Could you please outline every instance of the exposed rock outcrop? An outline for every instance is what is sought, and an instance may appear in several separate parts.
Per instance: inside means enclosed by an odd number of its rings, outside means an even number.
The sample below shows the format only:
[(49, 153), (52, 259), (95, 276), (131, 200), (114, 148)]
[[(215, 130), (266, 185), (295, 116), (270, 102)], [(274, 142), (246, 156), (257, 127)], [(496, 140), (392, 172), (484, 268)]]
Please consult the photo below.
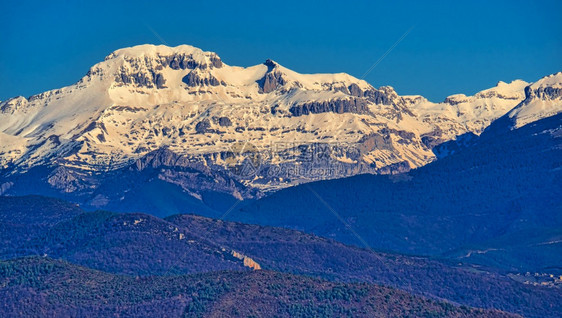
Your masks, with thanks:
[(232, 126), (232, 121), (227, 117), (219, 117), (217, 120), (219, 125), (223, 127), (228, 127)]
[(268, 58), (264, 64), (268, 67), (268, 71), (265, 75), (258, 83), (260, 86), (260, 92), (265, 93), (269, 93), (275, 90), (280, 86), (284, 86), (287, 82), (284, 78), (282, 73), (278, 69), (278, 64)]
[(261, 266), (256, 262), (252, 259), (247, 256), (242, 254), (238, 252), (233, 250), (231, 253), (234, 257), (239, 259), (243, 261), (243, 265), (246, 267), (248, 267), (254, 270), (261, 270)]
[(559, 87), (543, 86), (537, 88), (533, 88), (530, 84), (530, 86), (525, 87), (525, 99), (522, 103), (527, 103), (533, 99), (540, 99), (553, 100), (558, 99), (562, 97), (562, 88)]
[(222, 61), (218, 55), (214, 53), (210, 53), (210, 56), (209, 56), (211, 63), (212, 66), (216, 68), (221, 68), (223, 65)]
[(289, 110), (293, 116), (298, 116), (329, 112), (340, 113), (350, 113), (363, 114), (368, 112), (368, 103), (364, 99), (358, 98), (351, 98), (347, 99), (337, 99), (326, 101), (316, 101), (293, 105)]
[(53, 170), (52, 172), (48, 177), (47, 181), (50, 185), (59, 190), (63, 192), (68, 193), (76, 191), (84, 188), (84, 185), (69, 171), (64, 167), (60, 166)]
[(383, 86), (378, 89), (371, 89), (364, 92), (362, 95), (370, 101), (376, 104), (391, 105), (394, 99), (398, 99), (398, 96), (392, 87), (387, 86)]
[(119, 84), (132, 84), (144, 87), (150, 88), (155, 87), (160, 89), (166, 87), (165, 85), (166, 81), (162, 73), (157, 73), (151, 70), (144, 70), (136, 72), (132, 72), (123, 67), (122, 67), (120, 72), (115, 81)]
[(145, 156), (135, 161), (135, 163), (133, 166), (136, 170), (141, 171), (150, 167), (153, 168), (157, 168), (163, 166), (184, 166), (189, 163), (179, 155), (165, 148), (163, 148), (156, 151), (151, 152)]
[[(216, 68), (221, 68), (223, 65), (221, 60), (215, 52), (201, 52), (197, 54), (191, 53), (177, 53), (168, 55), (140, 56), (124, 56), (125, 63), (121, 68), (115, 80), (119, 84), (128, 85), (132, 84), (144, 87), (150, 88), (154, 87), (159, 88), (165, 88), (166, 81), (161, 71), (165, 68), (170, 68), (174, 70), (183, 70), (187, 69), (196, 70), (204, 70)], [(220, 84), (218, 80), (212, 77), (206, 78), (194, 73), (189, 79), (186, 83), (194, 85), (211, 85), (215, 86)], [(114, 52), (107, 57), (106, 60), (114, 59), (118, 53)], [(99, 69), (92, 69), (87, 75), (91, 76)]]
[(358, 97), (362, 97), (363, 96), (363, 92), (359, 86), (357, 84), (353, 83), (348, 87), (349, 93), (352, 96)]
[(269, 93), (277, 89), (277, 87), (286, 84), (286, 82), (283, 78), (281, 73), (279, 72), (276, 71), (272, 72), (266, 73), (261, 86), (263, 94), (264, 93)]
[(201, 134), (209, 132), (211, 132), (211, 125), (209, 120), (208, 119), (204, 119), (196, 124), (195, 129), (197, 133)]
[(3, 102), (0, 102), (0, 113), (7, 113), (11, 114), (27, 106), (28, 104), (28, 100), (22, 96), (18, 96), (7, 100)]
[(456, 94), (458, 95), (454, 95), (447, 97), (444, 101), (444, 103), (455, 106), (459, 104), (468, 102), (468, 97), (462, 94)]
[(199, 73), (195, 71), (192, 71), (182, 78), (182, 82), (191, 87), (200, 86), (219, 86), (221, 83), (215, 77), (208, 73), (204, 75)]

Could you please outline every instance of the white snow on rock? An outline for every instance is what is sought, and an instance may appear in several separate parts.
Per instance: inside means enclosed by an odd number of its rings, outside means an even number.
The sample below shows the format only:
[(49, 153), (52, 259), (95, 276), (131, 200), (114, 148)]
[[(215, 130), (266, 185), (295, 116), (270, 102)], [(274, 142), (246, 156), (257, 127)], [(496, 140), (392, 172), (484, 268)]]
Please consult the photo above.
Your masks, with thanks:
[[(473, 96), (453, 95), (441, 103), (433, 103), (420, 96), (400, 96), (390, 87), (375, 88), (366, 82), (344, 73), (336, 74), (300, 74), (269, 60), (263, 64), (247, 67), (228, 66), (216, 54), (186, 45), (176, 47), (142, 45), (115, 51), (97, 64), (76, 84), (42, 93), (28, 98), (16, 97), (0, 103), (0, 167), (15, 166), (20, 172), (39, 164), (56, 164), (88, 170), (113, 169), (124, 166), (152, 151), (165, 147), (178, 154), (192, 157), (207, 154), (206, 164), (226, 165), (220, 154), (239, 142), (249, 142), (260, 150), (267, 149), (278, 152), (313, 143), (347, 143), (355, 146), (360, 153), (355, 158), (348, 153), (334, 154), (334, 159), (343, 163), (365, 165), (383, 173), (385, 167), (401, 164), (408, 168), (416, 168), (436, 159), (430, 147), (468, 132), (480, 133), (494, 120), (504, 115), (524, 100), (528, 103), (513, 110), (509, 116), (516, 116), (518, 125), (558, 112), (560, 108), (560, 72), (530, 85), (520, 79), (509, 83), (499, 82), (497, 86), (480, 92)], [(549, 100), (550, 88), (557, 89), (558, 97)], [(271, 163), (280, 163), (288, 159), (272, 156)], [(537, 94), (525, 96), (526, 86)], [(367, 170), (356, 169), (348, 174), (361, 173)]]
[(518, 128), (532, 122), (555, 115), (562, 112), (562, 72), (558, 72), (558, 73), (545, 77), (525, 88), (525, 100), (513, 110), (509, 112), (509, 117), (513, 119), (515, 128)]

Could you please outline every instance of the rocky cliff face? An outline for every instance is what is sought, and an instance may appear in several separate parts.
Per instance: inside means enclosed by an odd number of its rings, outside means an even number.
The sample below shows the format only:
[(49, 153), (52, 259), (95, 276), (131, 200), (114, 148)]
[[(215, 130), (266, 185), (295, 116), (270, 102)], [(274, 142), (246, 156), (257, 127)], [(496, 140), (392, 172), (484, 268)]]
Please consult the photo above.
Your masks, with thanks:
[[(165, 68), (169, 68), (173, 70), (193, 70), (181, 80), (189, 86), (207, 85), (219, 85), (219, 82), (212, 76), (202, 76), (198, 71), (222, 67), (222, 62), (216, 54), (212, 53), (203, 53), (203, 58), (199, 52), (189, 54), (185, 53), (158, 54), (151, 56), (126, 56), (115, 78), (115, 83), (119, 85), (131, 85), (149, 88), (155, 87), (159, 89), (165, 88), (166, 79), (161, 71)], [(116, 58), (119, 55), (118, 50), (107, 57), (106, 61)], [(89, 75), (94, 73), (92, 70)]]
[(243, 265), (250, 268), (254, 270), (261, 270), (261, 266), (256, 262), (252, 259), (247, 256), (242, 254), (238, 252), (233, 250), (231, 253), (234, 257), (239, 259), (243, 261)]
[(203, 75), (196, 71), (192, 71), (182, 78), (182, 82), (191, 87), (202, 86), (217, 86), (221, 84), (214, 76), (206, 74)]
[(288, 111), (294, 116), (300, 116), (312, 114), (316, 114), (330, 112), (341, 114), (344, 113), (352, 113), (363, 114), (368, 112), (368, 104), (365, 100), (357, 98), (349, 98), (344, 99), (337, 99), (326, 101), (314, 101), (293, 105)]
[(559, 72), (546, 77), (526, 87), (525, 88), (525, 99), (516, 107), (507, 115), (513, 120), (514, 127), (520, 127), (534, 121), (559, 114), (562, 110), (562, 72)]
[(269, 93), (275, 91), (277, 88), (287, 84), (287, 80), (284, 78), (283, 73), (279, 71), (278, 64), (269, 59), (263, 64), (268, 67), (268, 70), (262, 79), (259, 80), (260, 87), (262, 93)]

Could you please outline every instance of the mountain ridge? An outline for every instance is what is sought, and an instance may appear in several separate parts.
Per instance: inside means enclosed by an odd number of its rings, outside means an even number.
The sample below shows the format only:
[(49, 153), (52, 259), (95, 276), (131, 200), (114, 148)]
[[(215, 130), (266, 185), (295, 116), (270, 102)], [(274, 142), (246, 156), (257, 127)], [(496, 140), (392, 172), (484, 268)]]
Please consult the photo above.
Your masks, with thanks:
[(478, 317), (521, 317), (504, 311), (472, 308), (429, 299), (386, 287), (369, 284), (337, 283), (283, 273), (264, 271), (240, 272), (235, 271), (161, 277), (157, 276), (140, 278), (106, 273), (75, 265), (63, 261), (32, 257), (0, 262), (0, 296), (0, 312), (9, 316), (102, 316), (121, 315), (133, 317), (158, 316), (164, 315), (205, 317), (210, 316), (230, 317), (274, 315), (280, 317), (289, 317), (310, 315), (321, 316), (361, 317), (414, 315), (419, 316)]
[(491, 269), (450, 263), (423, 257), (380, 252), (346, 245), (332, 240), (293, 230), (232, 222), (191, 215), (176, 215), (161, 219), (146, 214), (136, 213), (86, 212), (67, 202), (36, 196), (20, 197), (0, 197), (0, 224), (8, 224), (23, 229), (1, 238), (4, 244), (0, 245), (0, 259), (17, 261), (22, 256), (35, 256), (41, 262), (58, 259), (95, 270), (126, 277), (163, 280), (180, 275), (206, 273), (211, 276), (223, 271), (248, 272), (250, 268), (313, 277), (336, 282), (377, 284), (401, 289), (413, 294), (440, 301), (445, 299), (454, 303), (485, 308), (496, 308), (528, 316), (542, 316), (561, 310), (554, 300), (560, 295), (559, 285), (545, 286), (537, 284), (525, 284)]
[[(77, 201), (99, 207), (116, 200), (110, 193), (116, 193), (117, 199), (127, 196), (127, 189), (102, 190), (114, 175), (128, 176), (140, 166), (156, 157), (165, 158), (154, 177), (178, 188), (194, 200), (202, 201), (209, 189), (239, 200), (260, 198), (269, 192), (306, 182), (365, 174), (395, 174), (423, 166), (437, 159), (434, 147), (468, 133), (479, 135), (493, 121), (520, 105), (526, 110), (540, 102), (551, 110), (533, 115), (533, 120), (558, 113), (561, 107), (559, 85), (562, 81), (562, 72), (536, 82), (542, 87), (528, 91), (548, 92), (535, 94), (533, 103), (521, 104), (526, 98), (528, 83), (518, 80), (481, 91), (473, 96), (453, 95), (441, 103), (433, 103), (420, 96), (399, 96), (389, 85), (378, 88), (347, 74), (298, 74), (272, 60), (247, 68), (226, 65), (217, 54), (186, 45), (175, 47), (143, 45), (114, 51), (96, 65), (76, 84), (26, 98), (18, 97), (0, 103), (0, 161), (2, 180), (0, 194), (27, 194), (16, 191), (19, 178), (40, 180), (42, 194), (74, 195)], [(192, 182), (195, 174), (197, 180), (222, 179), (219, 186), (209, 188), (209, 183)]]

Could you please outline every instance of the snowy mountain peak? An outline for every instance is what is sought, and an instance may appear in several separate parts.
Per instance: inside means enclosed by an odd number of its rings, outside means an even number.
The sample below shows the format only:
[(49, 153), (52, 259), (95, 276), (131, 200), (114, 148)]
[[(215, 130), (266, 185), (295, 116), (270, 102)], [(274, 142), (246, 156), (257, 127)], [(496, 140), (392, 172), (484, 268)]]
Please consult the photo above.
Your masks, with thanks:
[(147, 63), (151, 60), (159, 64), (163, 67), (169, 66), (174, 69), (183, 69), (198, 66), (203, 68), (210, 67), (221, 67), (222, 65), (217, 54), (213, 52), (207, 52), (195, 47), (188, 45), (182, 45), (174, 47), (170, 47), (163, 45), (156, 45), (147, 44), (126, 48), (120, 49), (113, 52), (106, 57), (105, 61), (115, 60), (138, 61), (143, 60)]
[(494, 87), (477, 92), (474, 96), (468, 96), (464, 94), (455, 94), (447, 97), (444, 102), (453, 105), (460, 104), (458, 103), (472, 102), (477, 99), (499, 98), (500, 99), (522, 99), (524, 96), (524, 88), (530, 84), (526, 82), (521, 80), (515, 80), (509, 83), (501, 81), (498, 82), (495, 87)]
[(108, 55), (105, 59), (106, 60), (122, 56), (131, 58), (135, 58), (147, 56), (167, 56), (185, 54), (192, 54), (198, 56), (204, 56), (206, 52), (205, 52), (199, 48), (189, 45), (180, 45), (175, 47), (171, 47), (164, 45), (160, 45), (144, 44), (131, 47), (123, 48), (116, 50)]
[(366, 82), (344, 73), (334, 74), (301, 74), (284, 67), (269, 58), (263, 64), (247, 67), (237, 67), (224, 64), (215, 52), (206, 52), (192, 46), (185, 45), (174, 47), (147, 45), (142, 45), (115, 51), (106, 57), (104, 61), (95, 65), (79, 83), (83, 86), (98, 86), (98, 90), (106, 90), (110, 100), (116, 105), (131, 104), (147, 106), (172, 102), (188, 102), (205, 100), (232, 101), (244, 102), (250, 100), (276, 99), (269, 94), (277, 96), (293, 91), (292, 99), (285, 98), (281, 103), (286, 105), (313, 100), (320, 97), (325, 100), (349, 96), (362, 97), (375, 89)]
[(539, 85), (545, 86), (549, 86), (555, 88), (560, 88), (562, 85), (562, 71), (555, 73), (544, 77), (538, 81), (533, 84), (535, 86), (541, 86)]
[(509, 112), (508, 116), (513, 120), (515, 129), (540, 119), (552, 116), (562, 112), (562, 71), (542, 78), (533, 84), (526, 86), (524, 90), (525, 98), (519, 105)]
[(20, 110), (27, 105), (28, 101), (25, 97), (21, 96), (17, 96), (9, 99), (3, 102), (0, 102), (0, 113), (13, 113)]
[(522, 97), (521, 93), (525, 87), (529, 85), (529, 83), (522, 80), (513, 80), (512, 82), (508, 83), (501, 81), (499, 81), (495, 87), (478, 92), (475, 96), (482, 98), (496, 97), (506, 99), (517, 99)]

